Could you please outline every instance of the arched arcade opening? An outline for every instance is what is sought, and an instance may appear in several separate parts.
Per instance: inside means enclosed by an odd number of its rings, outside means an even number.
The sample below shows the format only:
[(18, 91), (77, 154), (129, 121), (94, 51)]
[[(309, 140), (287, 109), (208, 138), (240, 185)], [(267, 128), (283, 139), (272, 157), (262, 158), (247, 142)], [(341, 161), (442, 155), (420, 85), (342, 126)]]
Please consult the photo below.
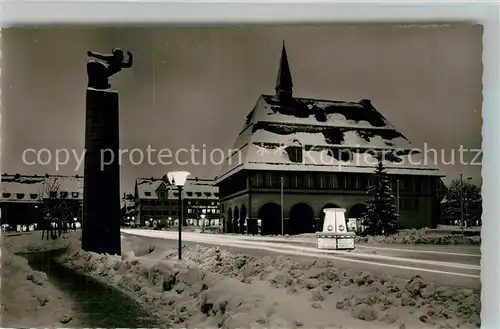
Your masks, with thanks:
[(239, 209), (236, 205), (234, 209), (233, 220), (233, 232), (236, 233), (240, 233), (239, 222), (240, 216)]
[(281, 234), (281, 208), (278, 204), (274, 203), (265, 203), (259, 210), (258, 217), (261, 221), (261, 235), (277, 235)]
[(364, 204), (356, 204), (351, 207), (350, 208), (346, 215), (346, 218), (348, 230), (360, 232), (364, 230), (364, 228), (362, 225), (362, 218), (366, 212), (368, 207)]
[(287, 228), (286, 233), (292, 235), (306, 233), (315, 233), (315, 221), (314, 212), (312, 208), (308, 204), (304, 203), (299, 203), (294, 205), (290, 211), (290, 215), (289, 224)]
[(240, 211), (240, 221), (239, 219), (240, 233), (243, 234), (244, 234), (248, 232), (248, 223), (246, 223), (246, 219), (247, 215), (246, 206), (244, 205), (242, 205)]
[(232, 221), (233, 216), (231, 207), (229, 207), (228, 210), (227, 218), (226, 223), (226, 233), (233, 233), (233, 219)]

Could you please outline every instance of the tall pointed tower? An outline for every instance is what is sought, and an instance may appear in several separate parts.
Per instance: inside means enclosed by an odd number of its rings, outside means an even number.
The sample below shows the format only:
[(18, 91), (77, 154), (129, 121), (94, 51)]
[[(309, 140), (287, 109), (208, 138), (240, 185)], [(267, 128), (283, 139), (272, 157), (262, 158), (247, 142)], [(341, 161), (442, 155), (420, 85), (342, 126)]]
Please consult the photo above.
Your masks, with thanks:
[(289, 104), (292, 100), (293, 96), (293, 83), (290, 69), (287, 56), (284, 40), (283, 42), (281, 57), (278, 72), (275, 90), (276, 90), (276, 95), (280, 101), (285, 104)]

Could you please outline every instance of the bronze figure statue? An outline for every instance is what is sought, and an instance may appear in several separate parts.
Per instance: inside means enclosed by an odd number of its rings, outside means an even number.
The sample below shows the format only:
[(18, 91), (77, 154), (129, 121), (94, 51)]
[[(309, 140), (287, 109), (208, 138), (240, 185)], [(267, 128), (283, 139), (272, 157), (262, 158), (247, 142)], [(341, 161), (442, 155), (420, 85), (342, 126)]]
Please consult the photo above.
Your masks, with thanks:
[(128, 61), (124, 63), (124, 54), (122, 49), (114, 48), (111, 55), (105, 55), (88, 51), (87, 55), (101, 61), (90, 61), (87, 63), (88, 87), (104, 90), (110, 88), (111, 86), (108, 79), (113, 75), (121, 71), (122, 68), (131, 68), (133, 61), (133, 57), (131, 52), (127, 52), (128, 57)]

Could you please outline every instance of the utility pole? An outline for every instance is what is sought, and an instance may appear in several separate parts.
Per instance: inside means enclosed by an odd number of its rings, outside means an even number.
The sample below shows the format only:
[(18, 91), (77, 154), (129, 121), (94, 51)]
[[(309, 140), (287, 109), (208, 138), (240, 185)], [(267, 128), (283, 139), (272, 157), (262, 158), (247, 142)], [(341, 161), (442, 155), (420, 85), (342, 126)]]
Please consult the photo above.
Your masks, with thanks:
[(284, 180), (283, 176), (281, 176), (280, 181), (280, 190), (281, 208), (281, 235), (284, 236), (284, 213), (283, 196)]
[(396, 191), (396, 195), (397, 207), (397, 211), (399, 217), (400, 209), (400, 205), (399, 188), (399, 179), (397, 179), (396, 184), (397, 182)]
[(463, 175), (461, 172), (460, 177), (459, 195), (460, 199), (460, 217), (462, 236), (464, 232), (464, 222), (463, 203)]

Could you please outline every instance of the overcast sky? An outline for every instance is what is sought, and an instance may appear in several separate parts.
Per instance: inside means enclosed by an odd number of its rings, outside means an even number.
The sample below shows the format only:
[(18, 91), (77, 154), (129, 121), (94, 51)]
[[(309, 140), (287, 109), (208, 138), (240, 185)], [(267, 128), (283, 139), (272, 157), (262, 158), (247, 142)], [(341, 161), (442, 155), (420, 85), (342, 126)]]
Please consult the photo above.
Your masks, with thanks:
[[(87, 50), (107, 52), (116, 46), (134, 53), (134, 66), (111, 79), (112, 87), (120, 92), (120, 140), (122, 149), (170, 149), (197, 147), (230, 149), (248, 114), (261, 93), (273, 93), (282, 44), (285, 39), (296, 96), (336, 100), (357, 101), (363, 98), (371, 99), (375, 107), (419, 148), (429, 147), (441, 150), (449, 162), (455, 149), (455, 165), (440, 166), (448, 175), (444, 182), (458, 178), (460, 172), (480, 184), (480, 165), (460, 165), (459, 148), (481, 149), (482, 62), (482, 27), (475, 25), (435, 26), (353, 25), (319, 25), (315, 26), (283, 26), (192, 28), (12, 28), (2, 30), (2, 92), (3, 172), (33, 174), (56, 173), (54, 160), (46, 166), (23, 164), (23, 150), (47, 148), (54, 154), (57, 148), (66, 148), (80, 154), (84, 147), (86, 72)], [(122, 169), (122, 191), (132, 191), (135, 177), (160, 177), (169, 170), (181, 168), (192, 172), (192, 176), (213, 177), (219, 173), (219, 166), (189, 164), (182, 166), (148, 165), (133, 166), (125, 154)], [(74, 173), (78, 162), (73, 159), (58, 169), (63, 174), (83, 174), (83, 165)], [(476, 152), (467, 152), (465, 160), (470, 161)]]

